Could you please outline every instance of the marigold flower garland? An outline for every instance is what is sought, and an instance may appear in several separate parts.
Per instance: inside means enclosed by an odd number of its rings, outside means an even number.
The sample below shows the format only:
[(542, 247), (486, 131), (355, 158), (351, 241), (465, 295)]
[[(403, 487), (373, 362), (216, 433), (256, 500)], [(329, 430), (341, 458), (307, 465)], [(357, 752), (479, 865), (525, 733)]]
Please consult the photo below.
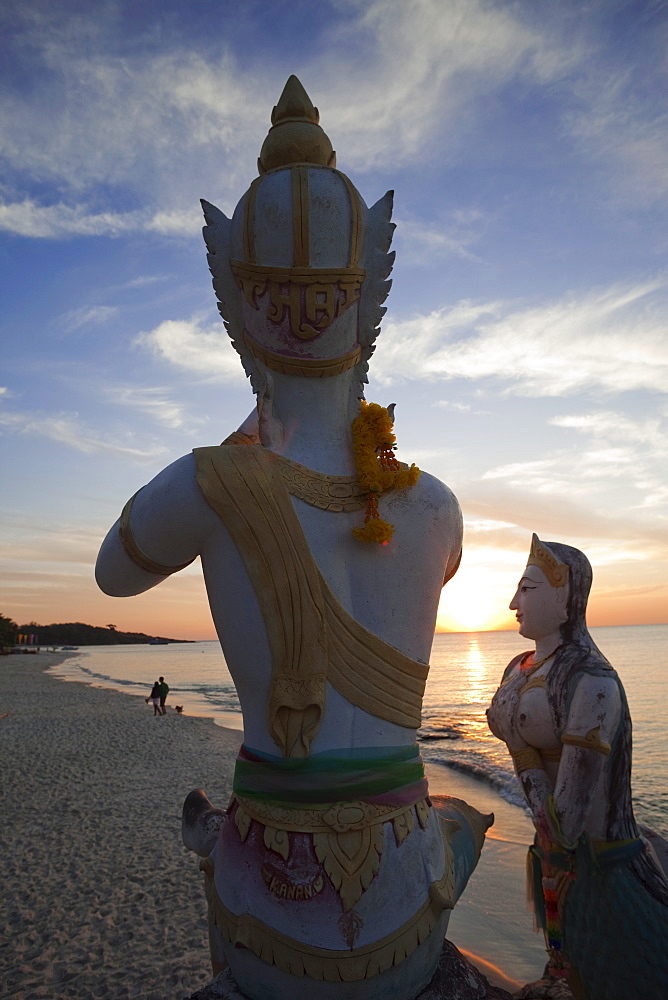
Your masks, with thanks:
[(360, 414), (352, 423), (353, 449), (359, 482), (368, 494), (363, 528), (353, 528), (353, 534), (358, 540), (371, 541), (386, 545), (393, 536), (395, 527), (379, 517), (377, 495), (390, 488), (402, 488), (416, 484), (421, 472), (413, 463), (409, 468), (402, 468), (394, 454), (396, 443), (392, 420), (387, 408), (362, 400)]

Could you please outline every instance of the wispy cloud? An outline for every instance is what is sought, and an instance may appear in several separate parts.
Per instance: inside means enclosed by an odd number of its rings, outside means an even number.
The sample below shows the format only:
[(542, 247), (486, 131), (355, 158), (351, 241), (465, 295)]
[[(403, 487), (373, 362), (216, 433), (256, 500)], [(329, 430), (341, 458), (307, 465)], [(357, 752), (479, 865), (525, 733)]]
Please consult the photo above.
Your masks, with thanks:
[[(586, 413), (556, 416), (549, 421), (552, 425), (576, 431), (588, 440), (584, 448), (580, 448), (574, 465), (582, 483), (600, 479), (602, 489), (606, 489), (611, 481), (622, 478), (629, 489), (634, 491), (634, 498), (628, 509), (660, 512), (668, 506), (668, 487), (665, 482), (665, 470), (668, 466), (668, 419), (662, 414), (638, 417), (614, 411), (595, 411)], [(657, 529), (662, 531), (662, 526), (657, 522)]]
[(11, 511), (4, 511), (0, 533), (0, 557), (17, 564), (12, 576), (21, 567), (25, 568), (28, 562), (35, 564), (60, 563), (85, 565), (89, 574), (99, 548), (102, 528), (82, 528), (80, 524), (73, 522), (50, 524), (37, 521), (33, 516)]
[[(562, 47), (523, 20), (518, 8), (483, 3), (479, 0), (418, 0), (406, 5), (383, 0), (355, 0), (346, 6), (356, 14), (339, 27), (333, 55), (319, 63), (320, 77), (337, 98), (327, 112), (342, 148), (356, 169), (367, 170), (391, 160), (395, 167), (431, 156), (452, 157), (467, 129), (467, 117), (478, 100), (488, 100), (490, 93), (514, 77), (529, 78), (542, 85), (560, 78), (579, 56), (579, 46)], [(433, 134), (434, 121), (439, 121), (439, 137)], [(439, 139), (447, 134), (447, 153)]]
[(71, 311), (64, 315), (61, 320), (62, 326), (69, 331), (73, 331), (82, 327), (88, 327), (105, 323), (115, 316), (118, 312), (118, 307), (101, 305), (100, 306), (84, 307)]
[(465, 227), (455, 222), (445, 222), (441, 224), (427, 224), (412, 220), (394, 218), (398, 230), (394, 242), (403, 263), (419, 264), (431, 261), (435, 257), (443, 257), (454, 256), (476, 261), (480, 259), (468, 248), (474, 243), (478, 236), (476, 229), (472, 224)]
[(666, 279), (662, 277), (629, 286), (617, 285), (527, 308), (511, 302), (477, 303), (466, 301), (400, 322), (387, 321), (372, 366), (374, 378), (390, 385), (401, 371), (402, 378), (473, 379), (492, 378), (506, 383), (511, 390), (529, 396), (559, 396), (594, 387), (613, 392), (649, 388), (664, 393), (668, 384), (668, 341), (665, 332), (668, 321), (668, 302), (665, 295)]
[(601, 65), (596, 61), (586, 68), (574, 86), (574, 107), (565, 117), (565, 125), (585, 153), (606, 165), (618, 190), (628, 197), (650, 204), (668, 195), (668, 115), (664, 101), (657, 100), (657, 95), (665, 92), (668, 82), (664, 58), (653, 58), (649, 50), (636, 72), (642, 72), (644, 78), (640, 87), (633, 69), (624, 63)]
[[(501, 482), (514, 489), (548, 497), (577, 495), (591, 502), (609, 506), (609, 495), (613, 483), (618, 510), (629, 510), (650, 506), (657, 507), (659, 498), (665, 491), (662, 473), (668, 454), (667, 438), (614, 440), (614, 428), (610, 428), (611, 441), (594, 439), (576, 447), (569, 447), (549, 452), (544, 458), (503, 464), (492, 468), (483, 473), (481, 480)], [(646, 501), (648, 494), (654, 498), (650, 505)]]
[[(137, 45), (118, 57), (115, 32), (102, 15), (61, 12), (57, 17), (44, 7), (39, 12), (34, 5), (24, 19), (17, 10), (14, 31), (16, 53), (30, 52), (33, 69), (39, 67), (43, 87), (49, 87), (50, 101), (35, 101), (33, 94), (17, 89), (6, 93), (0, 113), (0, 153), (11, 169), (22, 171), (39, 182), (54, 182), (80, 193), (101, 185), (111, 189), (128, 185), (146, 201), (167, 207), (154, 223), (158, 229), (184, 225), (174, 215), (190, 201), (202, 181), (220, 191), (220, 163), (233, 145), (239, 156), (225, 167), (224, 182), (233, 186), (252, 172), (253, 150), (267, 120), (266, 94), (277, 88), (269, 83), (270, 72), (243, 67), (223, 49), (222, 55), (206, 59), (185, 43), (156, 52), (154, 47)], [(82, 231), (102, 224), (118, 229), (137, 224), (133, 212), (118, 219), (69, 217), (63, 207), (56, 221)]]
[(97, 435), (83, 424), (77, 415), (67, 414), (50, 415), (35, 413), (2, 412), (0, 416), (0, 429), (4, 428), (6, 432), (33, 435), (51, 440), (86, 454), (105, 453), (132, 458), (138, 461), (150, 461), (168, 451), (165, 447), (157, 444), (149, 448), (141, 448), (128, 444), (122, 444)]
[[(8, 166), (4, 203), (0, 208), (0, 228), (20, 235), (46, 238), (124, 234), (141, 231), (180, 236), (195, 235), (201, 224), (195, 198), (201, 194), (232, 206), (252, 176), (259, 147), (269, 125), (268, 112), (284, 81), (282, 72), (265, 60), (238, 58), (224, 41), (213, 56), (183, 42), (160, 51), (136, 45), (119, 58), (112, 17), (50, 12), (44, 5), (26, 4), (16, 10), (12, 27), (16, 52), (28, 53), (51, 99), (36, 102), (31, 91), (8, 90), (0, 108), (0, 153)], [(322, 110), (324, 126), (345, 155), (341, 167), (362, 173), (392, 165), (394, 169), (427, 161), (459, 163), (489, 99), (513, 82), (551, 97), (557, 88), (569, 110), (562, 127), (591, 156), (652, 197), (668, 192), (668, 131), (666, 118), (649, 96), (643, 101), (628, 72), (596, 40), (563, 27), (573, 20), (549, 18), (540, 26), (517, 5), (493, 5), (480, 0), (340, 0), (337, 18), (322, 19), (327, 42), (292, 65)], [(466, 228), (416, 227), (412, 252), (470, 256), (473, 236)], [(130, 212), (107, 211), (103, 193), (129, 191), (142, 208)], [(56, 184), (61, 200), (50, 204), (30, 197), (30, 182)], [(662, 72), (657, 59), (651, 73), (658, 79)]]
[(659, 416), (643, 419), (635, 419), (619, 412), (607, 410), (576, 414), (556, 416), (550, 419), (550, 423), (555, 426), (572, 429), (604, 441), (621, 442), (640, 444), (646, 449), (651, 448), (655, 454), (662, 453), (668, 456), (668, 437), (666, 433), (665, 420)]
[(127, 385), (119, 385), (113, 386), (105, 385), (104, 392), (109, 400), (116, 405), (138, 411), (147, 415), (158, 423), (173, 429), (183, 428), (186, 424), (190, 427), (201, 424), (205, 421), (190, 416), (186, 411), (183, 405), (170, 398), (169, 390), (162, 387), (143, 387)]
[(547, 467), (545, 481), (539, 478), (539, 469), (528, 470), (532, 478), (523, 479), (518, 465), (513, 471), (514, 478), (478, 481), (458, 486), (458, 498), (468, 518), (497, 519), (515, 526), (491, 532), (493, 542), (501, 549), (514, 550), (528, 543), (534, 531), (544, 538), (563, 541), (581, 547), (586, 551), (616, 550), (619, 559), (627, 552), (629, 558), (642, 557), (668, 559), (668, 543), (664, 522), (654, 509), (642, 510), (631, 505), (610, 505), (601, 494), (593, 495), (578, 482), (577, 467), (564, 465), (563, 470), (551, 465), (553, 474), (550, 480)]
[[(190, 233), (200, 222), (188, 209), (194, 194), (234, 200), (247, 184), (269, 122), (268, 94), (277, 97), (284, 80), (276, 67), (259, 60), (238, 59), (224, 43), (213, 57), (185, 44), (158, 52), (138, 46), (119, 57), (108, 18), (51, 13), (47, 8), (28, 5), (29, 11), (16, 10), (13, 28), (17, 52), (28, 53), (51, 97), (48, 103), (18, 89), (8, 92), (0, 109), (0, 153), (11, 170), (40, 182), (52, 182), (69, 192), (60, 204), (40, 205), (16, 192), (0, 213), (0, 225), (21, 235), (117, 235), (145, 227), (161, 233)], [(559, 47), (548, 35), (522, 21), (520, 11), (475, 0), (416, 0), (406, 5), (387, 0), (343, 0), (340, 19), (324, 18), (327, 43), (314, 56), (306, 55), (293, 66), (323, 111), (323, 124), (346, 153), (345, 168), (366, 172), (391, 161), (395, 167), (442, 155), (445, 145), (452, 156), (466, 131), (472, 107), (515, 76), (543, 86), (561, 77), (576, 57), (577, 45)], [(130, 188), (152, 212), (113, 213), (86, 208), (88, 192)], [(456, 236), (449, 245), (435, 238), (437, 249), (466, 254), (466, 243)], [(437, 142), (432, 132), (439, 121)]]
[(126, 283), (123, 287), (128, 289), (144, 287), (148, 285), (153, 284), (167, 280), (168, 276), (166, 275), (146, 275), (144, 276), (139, 276)]
[(206, 325), (199, 316), (188, 320), (172, 320), (164, 321), (152, 330), (140, 333), (136, 339), (135, 343), (178, 368), (203, 376), (242, 384), (245, 378), (239, 357), (230, 342), (222, 322)]
[(446, 400), (438, 400), (433, 405), (434, 407), (478, 416), (483, 416), (488, 415), (490, 411), (481, 409), (475, 408), (470, 404), (458, 401)]
[(92, 212), (83, 204), (69, 205), (61, 202), (50, 205), (41, 205), (31, 199), (27, 198), (19, 202), (0, 202), (0, 229), (22, 236), (34, 238), (60, 239), (72, 236), (103, 237), (119, 237), (138, 232), (152, 232), (167, 236), (189, 237), (200, 234), (202, 225), (201, 213), (193, 198), (192, 210), (117, 212)]

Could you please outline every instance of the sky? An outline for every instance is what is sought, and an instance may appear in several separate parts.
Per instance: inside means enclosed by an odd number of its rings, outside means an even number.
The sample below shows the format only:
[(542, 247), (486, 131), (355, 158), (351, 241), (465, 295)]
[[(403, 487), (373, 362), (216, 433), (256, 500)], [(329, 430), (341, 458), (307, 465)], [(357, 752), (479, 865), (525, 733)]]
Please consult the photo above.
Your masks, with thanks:
[(179, 455), (223, 439), (252, 410), (253, 396), (218, 316), (201, 235), (201, 196), (230, 214), (253, 178), (271, 112), (289, 75), (295, 72), (318, 107), (338, 160), (369, 205), (393, 188), (396, 257), (388, 309), (371, 367), (367, 399), (395, 407), (399, 456), (438, 476), (455, 491), (465, 515), (465, 548), (461, 571), (444, 590), (437, 628), (458, 631), (514, 627), (509, 605), (534, 533), (584, 549), (594, 567), (590, 625), (668, 623), (668, 265), (668, 4), (662, 0), (365, 0), (95, 0), (6, 0), (0, 7), (0, 357), (0, 611), (21, 623), (79, 621), (184, 638), (214, 638), (198, 562), (141, 597), (114, 600), (97, 591), (92, 572), (99, 544), (129, 496)]

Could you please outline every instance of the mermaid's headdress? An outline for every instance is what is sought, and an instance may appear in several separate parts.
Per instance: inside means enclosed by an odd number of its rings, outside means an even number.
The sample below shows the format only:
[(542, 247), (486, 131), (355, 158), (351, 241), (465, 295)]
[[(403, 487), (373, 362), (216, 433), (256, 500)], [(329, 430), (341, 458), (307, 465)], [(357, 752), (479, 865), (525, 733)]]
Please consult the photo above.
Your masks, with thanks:
[(207, 226), (203, 229), (214, 288), (225, 325), (256, 393), (264, 387), (257, 361), (284, 374), (317, 377), (335, 376), (355, 366), (363, 383), (391, 283), (387, 280), (395, 255), (388, 252), (394, 227), (391, 223), (392, 195), (390, 191), (369, 210), (348, 177), (335, 168), (336, 155), (319, 122), (319, 115), (298, 79), (291, 75), (271, 116), (272, 126), (264, 142), (258, 162), (259, 175), (237, 205), (231, 220), (209, 203), (202, 201)]
[(533, 533), (531, 547), (527, 565), (534, 565), (542, 570), (551, 586), (556, 588), (565, 586), (569, 579), (569, 565), (560, 562), (547, 545), (539, 539), (537, 535)]

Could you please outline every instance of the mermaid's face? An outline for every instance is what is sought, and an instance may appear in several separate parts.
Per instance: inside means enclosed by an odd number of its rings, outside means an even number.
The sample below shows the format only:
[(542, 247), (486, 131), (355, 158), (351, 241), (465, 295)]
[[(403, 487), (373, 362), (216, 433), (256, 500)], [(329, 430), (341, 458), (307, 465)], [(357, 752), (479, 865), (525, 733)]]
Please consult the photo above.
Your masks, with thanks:
[(515, 595), (509, 606), (516, 614), (519, 625), (519, 634), (535, 641), (554, 634), (558, 635), (561, 624), (567, 620), (567, 610), (568, 586), (556, 588), (551, 585), (542, 570), (533, 565), (528, 565), (524, 571)]

